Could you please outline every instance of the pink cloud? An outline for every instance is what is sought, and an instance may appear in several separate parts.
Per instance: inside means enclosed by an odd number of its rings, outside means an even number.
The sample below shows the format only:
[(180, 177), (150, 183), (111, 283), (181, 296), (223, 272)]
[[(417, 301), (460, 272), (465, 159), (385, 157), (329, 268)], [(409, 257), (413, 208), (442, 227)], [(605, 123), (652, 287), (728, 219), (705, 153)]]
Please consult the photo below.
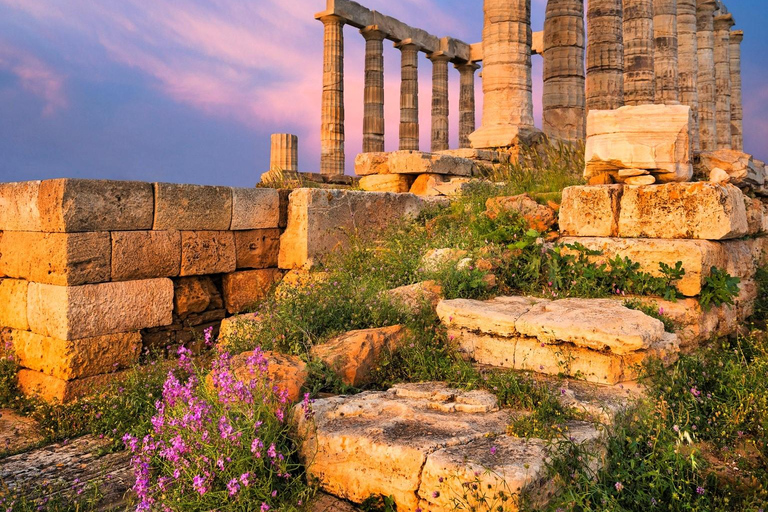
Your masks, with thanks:
[(6, 69), (17, 77), (20, 85), (25, 91), (41, 98), (44, 102), (42, 115), (49, 116), (68, 106), (68, 101), (64, 91), (64, 78), (58, 73), (32, 54), (4, 43), (0, 40), (0, 69)]

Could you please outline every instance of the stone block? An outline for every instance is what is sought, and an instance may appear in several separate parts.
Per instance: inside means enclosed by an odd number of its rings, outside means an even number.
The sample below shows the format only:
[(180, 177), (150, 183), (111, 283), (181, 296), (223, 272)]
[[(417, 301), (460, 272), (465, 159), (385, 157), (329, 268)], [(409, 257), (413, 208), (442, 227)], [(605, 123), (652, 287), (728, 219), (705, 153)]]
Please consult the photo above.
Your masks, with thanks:
[(755, 161), (752, 155), (734, 150), (724, 149), (699, 153), (698, 163), (695, 167), (695, 175), (701, 179), (707, 179), (715, 169), (720, 169), (727, 174), (730, 182), (739, 187), (747, 187), (758, 189), (764, 186), (766, 179), (764, 166)]
[(486, 201), (486, 215), (493, 220), (497, 219), (502, 213), (513, 214), (517, 215), (526, 222), (528, 229), (532, 229), (542, 233), (549, 231), (557, 221), (556, 212), (548, 206), (541, 205), (527, 194), (521, 194), (516, 196), (498, 197), (491, 198)]
[(618, 231), (618, 236), (625, 238), (662, 238), (667, 239), (690, 238), (710, 240), (719, 240), (737, 238), (747, 235), (748, 229), (744, 195), (738, 188), (732, 185), (723, 185), (704, 182), (695, 183), (671, 183), (657, 186), (643, 187), (626, 186), (621, 201)]
[(120, 281), (137, 280), (162, 277), (174, 277), (179, 275), (181, 266), (181, 233), (177, 231), (134, 231), (130, 232), (111, 232), (112, 256), (112, 263), (111, 276), (113, 281)]
[(42, 232), (86, 232), (146, 230), (152, 229), (153, 219), (153, 193), (151, 184), (141, 182), (71, 179), (57, 179), (40, 182), (38, 201)]
[(447, 180), (444, 175), (434, 174), (424, 174), (417, 177), (410, 189), (410, 193), (420, 196), (439, 196), (443, 195), (435, 189), (436, 186), (444, 184)]
[(474, 176), (476, 167), (475, 163), (471, 160), (448, 155), (444, 155), (414, 151), (398, 151), (389, 154), (389, 172), (392, 174), (408, 174), (412, 175), (431, 174), (447, 175), (469, 177)]
[(0, 328), (7, 327), (22, 330), (27, 330), (29, 326), (27, 318), (27, 306), (28, 282), (23, 280), (7, 279), (0, 279)]
[(443, 298), (443, 287), (435, 281), (425, 281), (418, 283), (400, 287), (383, 292), (381, 296), (396, 304), (402, 306), (415, 316), (419, 314), (425, 306), (429, 306), (432, 310), (436, 310), (438, 304)]
[(274, 228), (278, 227), (280, 215), (280, 197), (277, 190), (266, 188), (232, 188), (232, 219), (230, 229), (236, 231)]
[(41, 231), (42, 227), (38, 202), (38, 198), (41, 181), (29, 181), (13, 183), (0, 183), (0, 231)]
[(237, 231), (234, 233), (236, 250), (236, 265), (238, 269), (261, 269), (277, 267), (280, 243), (280, 230), (276, 228), (274, 229), (263, 229), (243, 231)]
[(58, 379), (70, 380), (114, 372), (132, 366), (138, 362), (142, 346), (142, 338), (138, 332), (116, 334), (68, 341), (44, 336), (26, 331), (12, 330), (6, 333), (6, 338), (11, 341), (19, 363), (24, 368), (40, 372)]
[(593, 110), (589, 112), (587, 122), (586, 163), (585, 178), (589, 180), (598, 175), (605, 174), (617, 174), (620, 169), (641, 169), (648, 170), (661, 182), (684, 182), (691, 178), (693, 170), (692, 165), (691, 132), (693, 125), (690, 107), (683, 105), (644, 105), (640, 106), (628, 106), (613, 110)]
[(355, 160), (355, 174), (358, 176), (364, 176), (390, 174), (389, 169), (389, 153), (381, 152), (372, 152), (370, 153), (362, 153), (358, 154)]
[(81, 379), (65, 380), (50, 376), (38, 371), (26, 369), (21, 369), (18, 374), (18, 382), (19, 388), (26, 396), (36, 396), (50, 403), (70, 403), (80, 398), (94, 395), (101, 390), (125, 377), (124, 372), (103, 374)]
[(41, 283), (72, 286), (110, 281), (111, 272), (111, 251), (110, 236), (108, 232), (76, 233), (5, 232), (0, 239), (0, 274)]
[(181, 236), (181, 263), (180, 276), (215, 274), (233, 272), (236, 268), (236, 254), (234, 233), (230, 231), (182, 231)]
[(156, 230), (207, 231), (218, 231), (229, 230), (232, 224), (233, 200), (233, 193), (230, 187), (222, 187), (180, 184), (154, 183), (154, 227), (150, 228)]
[(374, 192), (408, 193), (416, 177), (408, 175), (394, 174), (383, 174), (381, 175), (373, 175), (365, 176), (360, 179), (360, 188), (365, 191)]
[[(301, 391), (309, 376), (309, 372), (306, 364), (301, 358), (272, 351), (264, 351), (263, 356), (265, 360), (267, 377), (281, 390), (286, 391), (289, 402), (297, 402), (301, 397)], [(249, 360), (253, 355), (252, 351), (233, 356), (229, 363), (234, 378), (239, 382), (248, 383), (258, 376), (259, 369), (249, 365)], [(206, 384), (210, 389), (214, 389), (215, 382), (213, 375), (209, 374), (206, 379)]]
[(60, 286), (30, 283), (28, 293), (28, 319), (31, 331), (46, 336), (67, 340), (72, 340), (133, 331), (172, 324), (173, 284), (171, 279), (161, 279), (78, 286)]
[(186, 320), (188, 316), (202, 313), (210, 309), (219, 309), (223, 308), (223, 300), (219, 291), (211, 277), (205, 276), (200, 277), (184, 277), (174, 281), (174, 313), (182, 319)]
[(451, 328), (496, 335), (496, 336), (511, 337), (520, 336), (515, 324), (520, 317), (538, 304), (547, 304), (548, 300), (529, 297), (504, 297), (485, 302), (465, 299), (447, 300), (442, 301), (438, 304), (437, 313), (442, 323)]
[(748, 230), (748, 235), (760, 235), (768, 233), (768, 205), (757, 199), (753, 199), (747, 196), (744, 197), (747, 218)]
[(562, 203), (559, 212), (559, 226), (562, 236), (584, 236), (607, 237), (617, 236), (620, 204), (623, 189), (621, 185), (570, 187), (563, 190)]
[(262, 270), (250, 270), (237, 272), (225, 275), (223, 279), (223, 294), (227, 311), (231, 314), (239, 313), (266, 298), (272, 289), (282, 278), (282, 271), (275, 269), (266, 269)]
[(375, 233), (381, 233), (391, 224), (405, 217), (414, 218), (427, 204), (416, 196), (409, 194), (399, 194), (364, 192), (339, 190), (298, 189), (291, 194), (288, 225), (281, 239), (279, 261), (280, 268), (287, 269), (310, 267), (318, 263), (329, 253), (338, 247), (345, 247), (351, 236), (370, 236)]

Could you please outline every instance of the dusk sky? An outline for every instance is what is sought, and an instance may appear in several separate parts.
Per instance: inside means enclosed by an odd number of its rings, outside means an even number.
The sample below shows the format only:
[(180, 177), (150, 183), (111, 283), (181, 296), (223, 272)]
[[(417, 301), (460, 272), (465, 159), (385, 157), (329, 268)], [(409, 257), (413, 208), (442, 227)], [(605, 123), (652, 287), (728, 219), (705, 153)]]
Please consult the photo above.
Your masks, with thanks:
[[(269, 134), (286, 131), (300, 136), (300, 170), (313, 173), (319, 170), (319, 134), (323, 28), (312, 16), (326, 7), (323, 0), (0, 0), (0, 182), (65, 177), (77, 177), (252, 186), (269, 166)], [(732, 0), (726, 3), (745, 35), (742, 60), (744, 84), (745, 150), (768, 161), (768, 39), (763, 28), (768, 24), (767, 0)], [(448, 35), (471, 43), (481, 40), (482, 0), (363, 0), (363, 4), (442, 37)], [(364, 41), (355, 28), (346, 27), (347, 170), (362, 146)], [(399, 52), (388, 43), (385, 47), (387, 150), (396, 150), (399, 118)], [(428, 149), (431, 66), (423, 55), (420, 61), (421, 149)], [(452, 70), (451, 99), (452, 148), (456, 146), (458, 123), (458, 71)], [(539, 119), (541, 107), (541, 61), (534, 57), (534, 101)], [(533, 30), (542, 29), (545, 0), (533, 0)]]

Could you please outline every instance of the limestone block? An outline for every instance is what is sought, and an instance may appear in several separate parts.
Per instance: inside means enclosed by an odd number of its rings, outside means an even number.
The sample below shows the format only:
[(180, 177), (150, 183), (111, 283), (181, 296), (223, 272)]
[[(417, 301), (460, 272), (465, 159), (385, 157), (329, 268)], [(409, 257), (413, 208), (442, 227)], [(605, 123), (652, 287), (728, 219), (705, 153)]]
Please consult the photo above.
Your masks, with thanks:
[(743, 237), (748, 233), (747, 219), (743, 192), (733, 185), (722, 185), (704, 182), (695, 183), (673, 183), (650, 187), (625, 187), (621, 200), (618, 236), (626, 238), (690, 238), (710, 240), (719, 240)]
[(427, 272), (437, 272), (441, 270), (445, 267), (451, 264), (458, 266), (465, 258), (468, 253), (465, 250), (452, 248), (441, 248), (439, 249), (431, 249), (422, 257), (421, 266), (422, 269)]
[(15, 183), (0, 183), (0, 231), (42, 231), (42, 226), (38, 204), (38, 198), (41, 181), (28, 181)]
[(249, 335), (249, 333), (254, 332), (259, 328), (263, 317), (258, 313), (244, 313), (246, 314), (236, 315), (223, 319), (220, 326), (219, 339), (225, 346), (233, 340)]
[(585, 178), (590, 179), (597, 175), (608, 173), (616, 173), (621, 169), (641, 169), (650, 170), (661, 182), (678, 181), (688, 181), (692, 175), (691, 131), (693, 126), (690, 107), (683, 105), (643, 105), (622, 107), (616, 110), (591, 110), (588, 115), (587, 126), (586, 161)]
[(223, 300), (219, 291), (210, 276), (202, 276), (200, 277), (184, 277), (174, 281), (174, 314), (185, 320), (190, 315), (202, 313), (211, 309), (220, 309), (224, 307)]
[(5, 232), (0, 239), (0, 275), (29, 280), (42, 283), (72, 286), (109, 281), (111, 272), (111, 248), (109, 232), (80, 233)]
[(716, 151), (704, 152), (699, 155), (699, 162), (695, 169), (695, 176), (706, 179), (714, 169), (718, 168), (724, 171), (729, 175), (731, 183), (740, 187), (760, 188), (765, 184), (766, 178), (764, 166), (755, 161), (752, 155), (739, 151), (727, 149), (721, 149)]
[(238, 269), (260, 269), (277, 267), (280, 242), (280, 230), (276, 228), (274, 229), (263, 229), (240, 231), (235, 231), (236, 265)]
[(358, 176), (364, 176), (390, 174), (389, 167), (389, 153), (383, 152), (368, 152), (358, 154), (355, 160), (355, 174)]
[(427, 153), (416, 151), (398, 151), (389, 154), (389, 172), (393, 174), (408, 174), (412, 175), (431, 174), (435, 174), (470, 177), (474, 175), (475, 171), (475, 164), (471, 160), (452, 156), (432, 153)]
[(334, 190), (298, 189), (291, 194), (288, 225), (281, 239), (279, 261), (279, 267), (285, 269), (310, 267), (316, 264), (331, 251), (337, 248), (346, 246), (351, 236), (370, 236), (374, 233), (380, 233), (394, 222), (405, 217), (414, 218), (428, 204), (416, 196), (409, 194), (396, 194)]
[(555, 212), (548, 206), (540, 205), (532, 198), (527, 193), (515, 196), (507, 197), (497, 197), (488, 199), (486, 203), (486, 215), (490, 218), (495, 220), (501, 213), (514, 213), (520, 216), (526, 223), (529, 229), (533, 229), (542, 233), (550, 230), (557, 221)]
[[(263, 355), (267, 363), (267, 376), (280, 390), (285, 390), (290, 401), (295, 402), (301, 398), (301, 390), (309, 376), (306, 363), (296, 356), (292, 356), (270, 351), (264, 351)], [(230, 366), (235, 379), (240, 382), (247, 383), (258, 377), (258, 370), (251, 367), (247, 361), (254, 355), (251, 351), (234, 356), (230, 361)], [(210, 373), (206, 379), (206, 385), (213, 389), (214, 381)]]
[(28, 298), (28, 319), (31, 331), (46, 336), (67, 340), (74, 340), (168, 325), (172, 324), (173, 294), (173, 284), (171, 279), (155, 279), (70, 287), (33, 283), (29, 283)]
[(58, 379), (70, 380), (114, 372), (129, 367), (138, 362), (142, 345), (141, 335), (137, 332), (116, 334), (68, 341), (44, 336), (26, 331), (13, 330), (6, 334), (12, 344), (19, 363), (22, 367), (40, 372)]
[(559, 226), (561, 234), (565, 236), (587, 236), (606, 237), (617, 236), (620, 202), (623, 191), (622, 185), (604, 185), (599, 186), (569, 187), (563, 190), (562, 203), (559, 212)]
[(280, 205), (280, 198), (277, 190), (266, 188), (232, 188), (232, 214), (231, 227), (222, 229), (241, 230), (248, 230), (277, 228), (279, 223)]
[(311, 348), (312, 356), (322, 361), (338, 375), (345, 384), (358, 388), (372, 383), (374, 371), (382, 358), (388, 352), (392, 352), (401, 346), (407, 333), (406, 329), (401, 325), (383, 328), (353, 331)]
[(384, 174), (382, 175), (375, 175), (363, 176), (360, 180), (360, 188), (365, 191), (374, 192), (408, 193), (415, 179), (411, 176), (398, 174)]
[(147, 230), (152, 229), (153, 217), (153, 194), (151, 184), (140, 182), (72, 179), (43, 180), (40, 185), (38, 201), (42, 232), (85, 232)]
[(0, 279), (0, 327), (7, 327), (22, 330), (27, 330), (29, 326), (27, 318), (27, 304), (28, 282), (23, 280), (7, 279)]
[(180, 276), (213, 274), (233, 272), (236, 268), (236, 254), (234, 233), (230, 231), (182, 231), (181, 236), (181, 263)]
[(183, 184), (154, 183), (155, 208), (154, 230), (213, 231), (229, 230), (232, 223), (233, 203), (233, 193), (231, 188)]
[(483, 302), (472, 300), (461, 299), (440, 301), (437, 308), (437, 313), (442, 323), (450, 328), (454, 328), (506, 337), (514, 337), (519, 335), (516, 325), (519, 318), (538, 304), (548, 304), (547, 300), (529, 297), (506, 297)]
[(112, 256), (111, 276), (113, 281), (121, 281), (136, 280), (163, 277), (174, 277), (179, 275), (181, 267), (181, 233), (177, 231), (134, 231), (130, 232), (111, 232)]
[(469, 189), (474, 180), (475, 183), (478, 182), (473, 179), (468, 178), (451, 178), (450, 180), (444, 183), (439, 183), (432, 186), (433, 191), (440, 195), (452, 198), (454, 197), (461, 196), (465, 191)]
[(409, 311), (418, 314), (425, 305), (429, 305), (434, 311), (438, 304), (443, 298), (443, 288), (435, 281), (426, 281), (412, 285), (400, 287), (384, 292), (383, 296), (394, 302), (403, 306)]
[(277, 269), (265, 269), (263, 270), (253, 270), (241, 271), (225, 275), (223, 279), (223, 288), (224, 300), (227, 311), (231, 314), (239, 313), (266, 298), (275, 285), (281, 281), (284, 272)]
[(435, 186), (443, 184), (447, 181), (443, 175), (433, 174), (424, 174), (417, 177), (410, 189), (410, 193), (420, 196), (438, 196), (443, 194), (434, 189)]
[(69, 403), (81, 398), (94, 395), (104, 388), (124, 377), (124, 373), (112, 373), (72, 380), (63, 380), (37, 371), (26, 369), (21, 369), (18, 374), (18, 385), (23, 394), (30, 396), (36, 396), (50, 403)]

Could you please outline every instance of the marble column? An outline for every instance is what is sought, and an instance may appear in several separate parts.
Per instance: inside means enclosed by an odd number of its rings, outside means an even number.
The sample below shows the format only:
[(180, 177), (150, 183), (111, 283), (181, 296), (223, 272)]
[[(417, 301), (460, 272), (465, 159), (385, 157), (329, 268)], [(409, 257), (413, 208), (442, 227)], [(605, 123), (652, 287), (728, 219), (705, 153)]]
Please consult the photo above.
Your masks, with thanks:
[(543, 112), (543, 131), (551, 138), (567, 141), (576, 141), (585, 139), (586, 129), (585, 66), (585, 45), (584, 0), (548, 0), (544, 27)]
[(475, 131), (476, 127), (475, 72), (481, 67), (473, 62), (468, 62), (455, 65), (460, 74), (459, 122), (459, 148), (467, 148), (471, 147), (469, 136)]
[(384, 110), (384, 73), (383, 42), (386, 34), (374, 26), (370, 26), (360, 31), (366, 41), (365, 56), (364, 116), (363, 125), (363, 153), (384, 152), (384, 135), (385, 131)]
[(321, 110), (321, 173), (331, 175), (345, 174), (345, 135), (344, 126), (345, 122), (344, 99), (344, 44), (343, 29), (345, 24), (343, 19), (334, 15), (328, 15), (320, 18), (324, 25), (323, 88)]
[(448, 64), (450, 60), (449, 56), (438, 53), (427, 56), (431, 61), (433, 66), (432, 87), (432, 115), (431, 138), (431, 152), (449, 150), (449, 93)]
[(732, 31), (730, 37), (730, 62), (731, 84), (731, 121), (732, 149), (739, 151), (744, 151), (743, 134), (743, 116), (742, 93), (741, 60), (741, 45), (744, 35), (743, 31)]
[(699, 118), (698, 83), (698, 53), (696, 7), (696, 0), (678, 0), (678, 15), (677, 19), (678, 29), (678, 59), (680, 102), (691, 107), (694, 126), (692, 137), (692, 147), (694, 152), (698, 152), (700, 148), (698, 122)]
[(298, 172), (298, 136), (290, 134), (271, 134), (271, 147), (270, 170), (276, 170), (292, 172)]
[(716, 149), (731, 149), (732, 145), (731, 122), (731, 82), (730, 59), (730, 31), (734, 23), (731, 13), (714, 17), (715, 42), (714, 51), (716, 87), (716, 122), (717, 126)]
[(626, 105), (634, 105), (653, 104), (655, 100), (655, 81), (654, 28), (653, 24), (654, 10), (654, 0), (624, 0), (624, 97)]
[(697, 28), (698, 50), (698, 88), (700, 147), (701, 151), (714, 151), (716, 147), (717, 128), (716, 121), (716, 90), (714, 56), (714, 13), (717, 4), (715, 0), (697, 0)]
[(420, 48), (409, 39), (396, 44), (395, 47), (401, 50), (401, 80), (400, 105), (399, 149), (418, 151), (420, 142), (419, 131), (419, 95), (418, 72), (418, 60)]
[(532, 93), (531, 56), (532, 33), (530, 24), (531, 12), (531, 0), (485, 0), (484, 6), (483, 53), (483, 80), (484, 102), (481, 128), (470, 136), (473, 148), (509, 147), (537, 132), (534, 126)]
[(611, 110), (619, 108), (624, 105), (624, 47), (623, 24), (623, 7), (622, 0), (589, 0), (587, 15), (587, 53), (586, 76), (586, 104), (587, 110)]
[(679, 40), (677, 16), (678, 16), (678, 0), (654, 0), (654, 38), (655, 42), (654, 59), (656, 88), (655, 103), (672, 105), (680, 103), (678, 62)]

